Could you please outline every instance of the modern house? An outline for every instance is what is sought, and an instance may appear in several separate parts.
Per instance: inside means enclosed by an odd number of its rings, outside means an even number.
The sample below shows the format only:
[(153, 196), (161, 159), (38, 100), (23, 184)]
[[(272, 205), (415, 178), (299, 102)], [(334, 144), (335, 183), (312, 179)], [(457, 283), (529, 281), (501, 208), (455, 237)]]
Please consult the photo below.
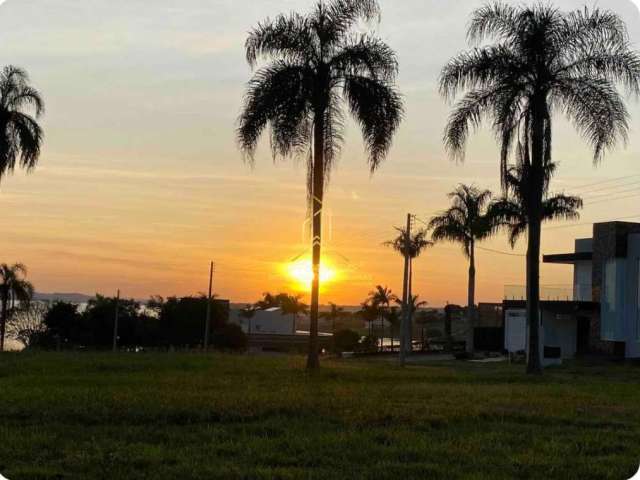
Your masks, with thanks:
[[(544, 255), (543, 262), (550, 264), (563, 264), (573, 267), (573, 284), (571, 289), (553, 288), (541, 289), (541, 351), (543, 358), (554, 357), (571, 358), (577, 354), (600, 353), (623, 358), (640, 358), (640, 223), (610, 222), (594, 224), (592, 238), (576, 240), (574, 253)], [(507, 289), (504, 302), (505, 349), (512, 352), (526, 349), (527, 342), (526, 313), (526, 300), (522, 294), (519, 299), (514, 289)]]

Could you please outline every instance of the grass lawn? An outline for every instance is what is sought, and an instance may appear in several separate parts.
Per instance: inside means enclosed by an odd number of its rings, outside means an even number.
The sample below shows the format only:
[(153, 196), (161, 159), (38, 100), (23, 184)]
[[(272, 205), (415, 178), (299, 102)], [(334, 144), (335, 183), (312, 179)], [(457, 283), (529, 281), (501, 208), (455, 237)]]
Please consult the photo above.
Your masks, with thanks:
[(30, 479), (347, 479), (351, 478), (402, 479), (628, 479), (640, 464), (640, 367), (617, 365), (591, 367), (578, 364), (548, 371), (543, 378), (525, 378), (522, 366), (487, 364), (448, 363), (400, 368), (386, 361), (326, 360), (320, 373), (307, 375), (302, 357), (275, 357), (168, 354), (7, 354), (0, 355), (0, 472), (12, 480)]

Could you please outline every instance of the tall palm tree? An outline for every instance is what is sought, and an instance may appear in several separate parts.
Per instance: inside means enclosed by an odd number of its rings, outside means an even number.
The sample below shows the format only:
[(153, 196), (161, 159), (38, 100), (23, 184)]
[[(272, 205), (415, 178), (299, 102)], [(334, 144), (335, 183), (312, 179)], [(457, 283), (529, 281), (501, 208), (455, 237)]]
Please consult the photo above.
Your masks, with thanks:
[[(528, 185), (526, 174), (522, 166), (512, 166), (507, 169), (506, 180), (506, 192), (503, 197), (492, 202), (489, 208), (489, 214), (494, 224), (500, 228), (506, 228), (508, 233), (508, 241), (513, 249), (518, 240), (527, 230), (528, 220), (525, 201)], [(584, 205), (581, 198), (563, 194), (549, 195), (548, 189), (551, 178), (556, 169), (556, 163), (549, 163), (545, 169), (543, 193), (541, 222), (556, 220), (579, 220), (579, 210)]]
[(385, 317), (391, 303), (395, 301), (397, 298), (395, 294), (393, 294), (392, 290), (385, 286), (377, 285), (375, 289), (371, 292), (369, 294), (368, 300), (370, 304), (376, 306), (378, 310), (378, 316), (381, 322), (381, 341), (380, 348), (382, 352), (384, 349), (384, 325)]
[[(409, 258), (408, 268), (407, 291), (403, 293), (409, 301), (412, 297), (412, 274), (413, 260), (419, 257), (426, 248), (433, 246), (433, 242), (428, 239), (428, 231), (422, 228), (409, 236), (406, 228), (395, 227), (398, 232), (398, 236), (392, 240), (384, 243), (392, 248), (403, 256)], [(412, 349), (412, 310), (403, 304), (403, 315), (401, 325), (401, 350), (404, 345), (405, 353), (410, 353)]]
[(321, 224), (325, 185), (340, 150), (346, 108), (360, 125), (366, 148), (370, 170), (374, 172), (387, 155), (403, 114), (402, 100), (394, 85), (398, 67), (395, 53), (386, 43), (371, 34), (356, 34), (355, 28), (360, 20), (370, 21), (381, 15), (377, 0), (319, 0), (307, 16), (294, 13), (263, 22), (251, 31), (246, 42), (246, 58), (253, 68), (261, 57), (269, 62), (257, 71), (248, 86), (238, 128), (239, 142), (249, 161), (253, 160), (258, 141), (265, 129), (269, 126), (273, 154), (285, 157), (293, 155), (305, 156), (307, 160), (307, 186), (312, 222), (312, 261), (311, 316), (308, 368), (317, 368), (319, 364), (317, 335), (318, 331), (319, 277), (321, 254)]
[(0, 180), (4, 176), (13, 172), (17, 165), (29, 171), (35, 168), (39, 158), (44, 135), (42, 130), (37, 121), (44, 111), (44, 103), (38, 91), (29, 85), (29, 77), (25, 71), (13, 66), (6, 66), (0, 73)]
[(4, 351), (5, 335), (9, 314), (9, 309), (14, 307), (17, 300), (23, 307), (30, 302), (34, 293), (34, 288), (32, 284), (26, 280), (27, 270), (23, 264), (18, 263), (13, 265), (1, 264), (0, 269), (0, 351)]
[(477, 127), (485, 117), (490, 120), (501, 146), (501, 172), (503, 187), (506, 181), (509, 161), (514, 149), (527, 177), (527, 187), (523, 196), (528, 237), (527, 262), (527, 309), (530, 342), (527, 373), (541, 373), (539, 350), (539, 266), (544, 178), (544, 168), (552, 159), (552, 121), (554, 111), (564, 113), (593, 148), (595, 161), (600, 160), (619, 140), (627, 138), (629, 114), (617, 86), (621, 83), (634, 93), (640, 92), (640, 56), (631, 49), (625, 24), (616, 14), (598, 9), (586, 9), (565, 13), (545, 4), (530, 6), (511, 6), (500, 2), (475, 10), (467, 33), (472, 42), (495, 40), (493, 44), (477, 47), (454, 57), (441, 72), (440, 89), (444, 97), (453, 98), (461, 92), (466, 92), (452, 112), (444, 136), (446, 146), (453, 156), (462, 159), (471, 129)]
[(475, 319), (475, 278), (476, 274), (475, 253), (475, 244), (487, 238), (494, 232), (494, 227), (488, 206), (492, 193), (488, 190), (481, 190), (474, 186), (460, 185), (448, 195), (452, 202), (452, 206), (440, 215), (433, 217), (428, 225), (432, 232), (432, 241), (439, 242), (445, 241), (459, 243), (465, 256), (469, 261), (468, 277), (467, 318), (468, 328), (466, 345), (468, 353), (474, 351), (474, 332), (473, 327)]
[(367, 299), (361, 304), (361, 308), (358, 312), (358, 314), (368, 325), (369, 337), (373, 337), (373, 322), (378, 319), (379, 314), (379, 310), (378, 306), (372, 303)]

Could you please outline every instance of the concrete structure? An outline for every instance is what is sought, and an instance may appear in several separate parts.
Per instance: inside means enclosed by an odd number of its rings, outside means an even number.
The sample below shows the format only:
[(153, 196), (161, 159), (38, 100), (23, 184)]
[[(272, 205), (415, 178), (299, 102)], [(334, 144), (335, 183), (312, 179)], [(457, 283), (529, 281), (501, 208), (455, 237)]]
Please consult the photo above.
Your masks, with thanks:
[(244, 332), (248, 334), (267, 335), (296, 335), (296, 327), (294, 317), (290, 315), (283, 314), (281, 308), (275, 307), (263, 310), (256, 310), (253, 317), (249, 319), (243, 318), (240, 314), (240, 310), (233, 313), (231, 321), (241, 326)]
[[(567, 358), (583, 353), (600, 353), (627, 358), (640, 358), (640, 223), (610, 222), (594, 224), (592, 238), (576, 240), (574, 252), (566, 254), (544, 255), (544, 263), (572, 265), (573, 271), (572, 299), (541, 301), (541, 322), (542, 347), (560, 348), (562, 357)], [(526, 301), (508, 299), (504, 301), (505, 313), (505, 349), (512, 351), (521, 344), (522, 314)]]

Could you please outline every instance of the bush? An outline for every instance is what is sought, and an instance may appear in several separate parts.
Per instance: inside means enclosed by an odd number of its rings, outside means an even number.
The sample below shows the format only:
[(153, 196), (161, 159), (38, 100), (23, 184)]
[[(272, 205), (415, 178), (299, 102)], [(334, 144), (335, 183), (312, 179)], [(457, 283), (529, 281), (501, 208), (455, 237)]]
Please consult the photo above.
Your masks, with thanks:
[(347, 351), (352, 352), (357, 350), (360, 340), (360, 335), (356, 332), (352, 330), (348, 329), (344, 329), (335, 333), (333, 337), (334, 352), (343, 352)]
[(227, 324), (217, 329), (213, 334), (212, 345), (217, 349), (231, 351), (243, 351), (247, 349), (248, 343), (248, 337), (241, 328), (241, 327), (235, 324)]
[(374, 336), (365, 336), (359, 343), (358, 347), (358, 351), (364, 353), (374, 353), (378, 351), (378, 339)]

